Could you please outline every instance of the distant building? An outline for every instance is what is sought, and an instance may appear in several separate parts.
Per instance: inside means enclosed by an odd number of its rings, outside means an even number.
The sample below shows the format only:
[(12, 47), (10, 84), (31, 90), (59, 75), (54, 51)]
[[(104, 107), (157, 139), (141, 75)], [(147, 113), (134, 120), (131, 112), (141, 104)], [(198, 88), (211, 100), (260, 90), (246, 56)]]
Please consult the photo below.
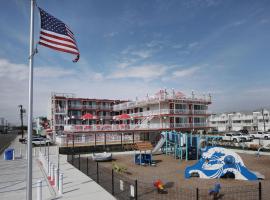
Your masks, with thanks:
[(269, 111), (264, 109), (264, 110), (260, 111), (256, 111), (249, 113), (233, 112), (235, 113), (226, 113), (211, 115), (209, 118), (209, 126), (210, 126), (212, 130), (225, 131), (238, 131), (242, 129), (244, 129), (252, 131), (258, 130), (262, 131), (266, 131), (270, 129), (270, 120)]
[(5, 118), (1, 117), (0, 118), (0, 133), (4, 133), (5, 129)]

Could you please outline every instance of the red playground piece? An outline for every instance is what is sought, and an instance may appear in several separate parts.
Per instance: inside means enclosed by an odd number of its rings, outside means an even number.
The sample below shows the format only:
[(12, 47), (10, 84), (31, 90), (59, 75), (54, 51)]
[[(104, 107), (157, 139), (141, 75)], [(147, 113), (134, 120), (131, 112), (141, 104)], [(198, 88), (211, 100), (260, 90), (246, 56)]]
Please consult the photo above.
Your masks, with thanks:
[(167, 192), (164, 188), (164, 186), (163, 182), (159, 179), (158, 179), (154, 182), (154, 186), (157, 188), (158, 192), (159, 193), (163, 194), (167, 194)]

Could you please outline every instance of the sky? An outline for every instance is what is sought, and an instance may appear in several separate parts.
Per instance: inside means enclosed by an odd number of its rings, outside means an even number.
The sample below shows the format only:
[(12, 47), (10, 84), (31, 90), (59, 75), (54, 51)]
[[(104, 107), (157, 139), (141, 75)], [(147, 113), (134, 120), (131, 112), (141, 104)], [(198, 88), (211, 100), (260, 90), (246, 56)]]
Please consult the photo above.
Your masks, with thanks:
[[(251, 111), (257, 109), (270, 106), (270, 44), (270, 1), (266, 0), (166, 0), (114, 0), (82, 0), (78, 1), (70, 0), (38, 0), (37, 4), (49, 13), (66, 23), (74, 33), (80, 50), (81, 57), (78, 63), (71, 62), (74, 56), (49, 49), (42, 46), (37, 46), (38, 52), (34, 58), (34, 116), (46, 116), (48, 112), (49, 99), (52, 92), (65, 93), (74, 93), (78, 97), (124, 99), (133, 99), (146, 96), (147, 93), (152, 94), (161, 89), (174, 89), (182, 92), (189, 96), (192, 91), (201, 94), (211, 93), (213, 102), (209, 109), (212, 112)], [(11, 123), (19, 123), (19, 112), (18, 105), (22, 104), (28, 111), (28, 75), (30, 4), (30, 0), (1, 0), (0, 10), (0, 117), (4, 117)], [(38, 42), (40, 26), (39, 10), (35, 9), (35, 43)]]

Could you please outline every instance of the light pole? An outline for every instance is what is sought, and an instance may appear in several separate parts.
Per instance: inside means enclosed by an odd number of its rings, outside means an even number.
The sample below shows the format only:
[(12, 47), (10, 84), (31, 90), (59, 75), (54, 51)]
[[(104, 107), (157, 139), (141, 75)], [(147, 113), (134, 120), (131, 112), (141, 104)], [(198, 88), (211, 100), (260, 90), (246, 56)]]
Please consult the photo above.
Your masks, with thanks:
[(264, 126), (264, 133), (266, 128), (265, 125), (264, 112), (264, 109), (262, 109), (262, 114)]

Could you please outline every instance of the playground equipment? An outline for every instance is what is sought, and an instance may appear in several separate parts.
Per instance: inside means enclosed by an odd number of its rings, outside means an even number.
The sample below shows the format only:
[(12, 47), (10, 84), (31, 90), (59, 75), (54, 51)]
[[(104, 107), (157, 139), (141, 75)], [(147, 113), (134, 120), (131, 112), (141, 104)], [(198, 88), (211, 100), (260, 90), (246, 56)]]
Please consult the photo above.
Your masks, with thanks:
[(134, 163), (140, 165), (155, 165), (155, 164), (152, 160), (152, 148), (153, 148), (151, 143), (149, 142), (139, 142), (141, 143), (136, 143), (134, 146), (135, 149), (139, 151), (139, 153), (136, 153), (135, 151), (134, 159)]
[(162, 150), (166, 155), (173, 154), (175, 158), (185, 159), (188, 160), (197, 159), (199, 155), (198, 148), (200, 138), (199, 136), (186, 133), (179, 133), (175, 131), (167, 131), (161, 133), (161, 138), (152, 152), (155, 153), (163, 146)]
[(96, 161), (108, 161), (112, 160), (112, 153), (103, 152), (103, 153), (94, 154), (92, 155), (92, 159)]
[(267, 145), (264, 145), (258, 148), (256, 155), (259, 157), (260, 155), (260, 151), (264, 149), (270, 149), (270, 144), (265, 144)]
[(222, 136), (203, 136), (195, 134), (189, 133), (184, 133), (173, 131), (165, 131), (161, 133), (161, 137), (157, 144), (153, 150), (152, 152), (153, 154), (157, 153), (160, 149), (167, 155), (172, 155), (176, 158), (178, 158), (181, 160), (185, 159), (186, 160), (196, 160), (200, 158), (200, 150), (202, 142), (206, 143), (215, 141), (219, 140)]
[(201, 149), (202, 155), (199, 161), (195, 165), (187, 167), (185, 170), (185, 178), (189, 178), (193, 176), (197, 176), (201, 178), (205, 178), (209, 179), (218, 178), (229, 177), (241, 180), (256, 180), (265, 178), (260, 173), (251, 171), (248, 169), (246, 167), (240, 156), (236, 153), (230, 150), (220, 147), (207, 147), (203, 149)]
[(220, 195), (220, 193), (221, 185), (218, 183), (216, 183), (214, 188), (209, 190), (209, 196), (213, 196), (213, 199), (218, 199)]
[(135, 164), (142, 165), (152, 165), (152, 155), (149, 153), (137, 153), (139, 154), (135, 154), (135, 156), (134, 160)]
[(165, 190), (165, 186), (161, 180), (159, 179), (155, 181), (154, 184), (154, 185), (157, 189), (158, 193), (163, 194), (167, 194), (167, 191)]

